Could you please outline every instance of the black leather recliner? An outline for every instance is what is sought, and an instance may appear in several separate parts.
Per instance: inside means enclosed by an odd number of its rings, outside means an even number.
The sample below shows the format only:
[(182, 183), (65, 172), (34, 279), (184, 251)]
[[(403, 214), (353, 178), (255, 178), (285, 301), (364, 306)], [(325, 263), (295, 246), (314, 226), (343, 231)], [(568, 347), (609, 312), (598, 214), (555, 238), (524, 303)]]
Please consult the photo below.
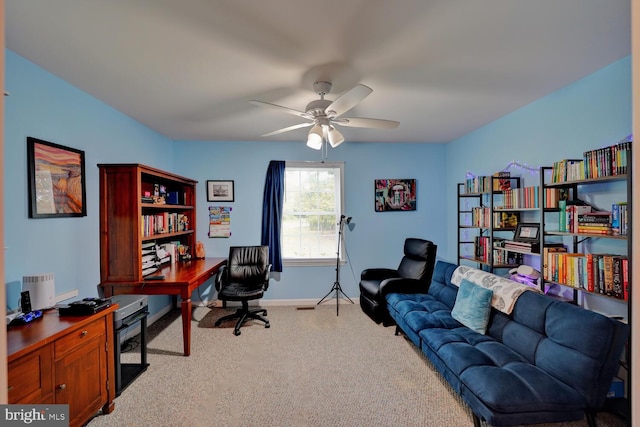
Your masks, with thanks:
[(416, 238), (406, 238), (404, 245), (404, 255), (397, 270), (386, 268), (372, 268), (362, 271), (360, 285), (360, 306), (364, 313), (377, 323), (389, 327), (395, 323), (388, 313), (385, 296), (390, 293), (427, 293), (431, 282), (436, 256), (437, 246), (430, 241)]
[(266, 328), (270, 327), (270, 321), (260, 315), (267, 316), (267, 309), (248, 310), (248, 301), (261, 298), (268, 287), (271, 267), (268, 254), (268, 246), (243, 246), (241, 247), (230, 247), (228, 262), (218, 271), (215, 284), (218, 294), (218, 298), (224, 302), (229, 301), (239, 301), (242, 305), (235, 313), (222, 317), (215, 322), (215, 326), (219, 326), (224, 321), (238, 318), (234, 331), (235, 336), (240, 335), (240, 328), (249, 318), (264, 322)]

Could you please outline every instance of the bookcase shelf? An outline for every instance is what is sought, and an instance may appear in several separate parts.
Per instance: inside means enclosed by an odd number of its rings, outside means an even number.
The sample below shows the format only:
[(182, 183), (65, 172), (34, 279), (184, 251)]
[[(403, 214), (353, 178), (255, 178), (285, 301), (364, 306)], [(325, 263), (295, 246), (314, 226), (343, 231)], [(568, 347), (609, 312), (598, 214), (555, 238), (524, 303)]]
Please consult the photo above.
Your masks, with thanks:
[(615, 239), (623, 240), (627, 240), (628, 236), (626, 235), (611, 235), (603, 234), (581, 233), (575, 233), (555, 231), (550, 231), (546, 230), (544, 234), (547, 236), (571, 236), (589, 238)]
[[(548, 285), (558, 285), (573, 290), (573, 302), (577, 304), (579, 294), (600, 296), (609, 298), (623, 303), (627, 303), (626, 299), (606, 294), (615, 292), (610, 288), (600, 291), (590, 291), (585, 282), (585, 274), (578, 282), (583, 284), (574, 285), (550, 279), (551, 273), (547, 269), (556, 270), (560, 267), (550, 265), (551, 258), (545, 249), (551, 247), (552, 243), (556, 245), (560, 242), (564, 245), (566, 253), (579, 255), (588, 252), (598, 254), (592, 247), (585, 251), (585, 243), (597, 239), (616, 241), (629, 241), (625, 246), (616, 246), (617, 250), (608, 245), (605, 252), (607, 256), (627, 257), (630, 250), (630, 229), (624, 234), (589, 233), (557, 230), (558, 226), (553, 227), (557, 229), (547, 230), (549, 223), (554, 223), (553, 219), (561, 222), (558, 216), (562, 211), (557, 207), (544, 207), (546, 203), (547, 189), (562, 189), (566, 190), (567, 203), (581, 203), (581, 199), (588, 195), (592, 185), (604, 183), (621, 182), (626, 186), (625, 200), (629, 205), (631, 200), (631, 190), (630, 173), (612, 175), (594, 178), (557, 182), (547, 182), (556, 171), (551, 167), (540, 167), (541, 205), (541, 251), (543, 255), (540, 284), (541, 291), (545, 291)], [(587, 260), (581, 260), (577, 262), (580, 269), (585, 269), (584, 264)], [(609, 285), (601, 284), (603, 286), (612, 286), (609, 281)]]
[[(535, 207), (507, 206), (507, 195), (512, 195), (515, 191), (523, 193), (528, 190), (521, 188), (521, 177), (494, 176), (492, 177), (479, 177), (480, 182), (466, 182), (458, 184), (458, 260), (473, 263), (479, 268), (492, 272), (496, 269), (506, 269), (518, 266), (523, 254), (531, 255), (524, 251), (506, 249), (496, 246), (496, 242), (513, 238), (515, 226), (502, 224), (505, 215), (509, 215), (511, 219), (520, 222), (522, 213), (538, 214), (539, 209)], [(514, 263), (505, 263), (504, 260), (512, 260)], [(473, 233), (472, 237), (466, 236)], [(479, 189), (485, 191), (473, 191)]]
[(180, 238), (186, 235), (194, 234), (194, 230), (187, 230), (185, 231), (176, 232), (168, 233), (160, 233), (148, 236), (142, 236), (142, 241), (147, 241), (162, 240), (176, 238)]
[[(100, 184), (100, 265), (101, 283), (138, 283), (143, 281), (143, 244), (147, 245), (153, 241), (159, 244), (174, 243), (195, 250), (196, 200), (196, 187), (197, 181), (141, 164), (99, 164)], [(167, 230), (177, 227), (176, 231), (155, 233), (153, 227), (149, 228), (145, 227), (145, 218), (154, 217), (180, 218), (183, 222), (172, 222), (172, 228), (163, 223), (162, 229)], [(150, 203), (145, 200), (155, 195), (164, 194), (173, 194), (179, 204), (160, 203)], [(144, 230), (151, 230), (151, 235), (145, 235)]]

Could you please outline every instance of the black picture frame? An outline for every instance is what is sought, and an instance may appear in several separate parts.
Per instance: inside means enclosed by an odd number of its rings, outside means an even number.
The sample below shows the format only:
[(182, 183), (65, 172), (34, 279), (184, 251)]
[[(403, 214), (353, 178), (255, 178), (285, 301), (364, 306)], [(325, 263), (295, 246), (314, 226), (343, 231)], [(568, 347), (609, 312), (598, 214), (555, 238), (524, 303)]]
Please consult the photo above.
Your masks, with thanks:
[(87, 215), (86, 198), (85, 155), (84, 151), (31, 137), (27, 137), (27, 156), (29, 207), (29, 218), (82, 217)]
[(540, 234), (540, 224), (534, 223), (519, 223), (516, 228), (514, 236), (514, 240), (517, 241), (533, 243), (539, 242)]
[(234, 180), (206, 180), (207, 192), (207, 201), (212, 202), (234, 202)]
[(416, 179), (374, 179), (374, 212), (404, 211), (415, 211), (417, 204)]

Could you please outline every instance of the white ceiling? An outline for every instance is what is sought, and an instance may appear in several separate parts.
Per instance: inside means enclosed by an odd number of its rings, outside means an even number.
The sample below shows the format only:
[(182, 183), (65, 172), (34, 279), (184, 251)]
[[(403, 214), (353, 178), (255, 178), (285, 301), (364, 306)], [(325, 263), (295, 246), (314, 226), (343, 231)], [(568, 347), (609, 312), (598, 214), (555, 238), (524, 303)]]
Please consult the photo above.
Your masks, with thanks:
[(151, 128), (175, 140), (305, 141), (307, 127), (265, 139), (259, 135), (304, 121), (294, 116), (248, 104), (252, 98), (301, 110), (316, 97), (312, 87), (313, 80), (331, 80), (334, 86), (327, 99), (333, 99), (359, 82), (370, 86), (375, 91), (346, 115), (401, 121), (399, 128), (379, 130), (340, 128), (348, 141), (399, 142), (449, 142), (630, 54), (630, 0), (135, 0), (5, 0), (6, 47)]

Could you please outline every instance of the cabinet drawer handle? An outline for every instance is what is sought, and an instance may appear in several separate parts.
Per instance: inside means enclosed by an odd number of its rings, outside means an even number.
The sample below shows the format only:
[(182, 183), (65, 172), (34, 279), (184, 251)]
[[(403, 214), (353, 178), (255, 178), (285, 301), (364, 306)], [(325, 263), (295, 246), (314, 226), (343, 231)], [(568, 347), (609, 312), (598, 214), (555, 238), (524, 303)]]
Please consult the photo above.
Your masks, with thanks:
[(81, 337), (85, 337), (86, 336), (88, 332), (87, 330), (83, 330), (81, 333)]
[(66, 384), (60, 384), (58, 387), (59, 390), (63, 390), (66, 389)]
[(14, 386), (8, 386), (8, 392), (11, 392), (14, 388)]

